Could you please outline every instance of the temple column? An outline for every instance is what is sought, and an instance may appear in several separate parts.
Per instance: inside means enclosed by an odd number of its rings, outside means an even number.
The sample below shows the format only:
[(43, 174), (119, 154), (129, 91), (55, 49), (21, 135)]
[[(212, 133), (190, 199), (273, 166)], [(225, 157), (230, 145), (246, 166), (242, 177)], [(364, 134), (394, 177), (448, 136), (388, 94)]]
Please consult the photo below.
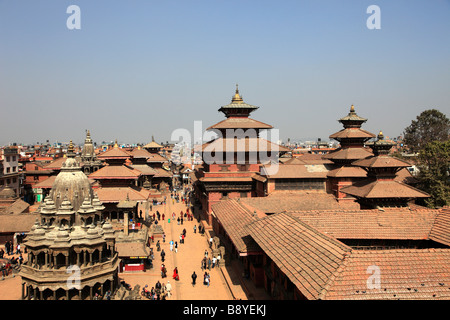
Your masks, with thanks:
[(129, 232), (129, 216), (127, 211), (125, 211), (124, 214), (124, 235), (127, 236), (128, 236)]

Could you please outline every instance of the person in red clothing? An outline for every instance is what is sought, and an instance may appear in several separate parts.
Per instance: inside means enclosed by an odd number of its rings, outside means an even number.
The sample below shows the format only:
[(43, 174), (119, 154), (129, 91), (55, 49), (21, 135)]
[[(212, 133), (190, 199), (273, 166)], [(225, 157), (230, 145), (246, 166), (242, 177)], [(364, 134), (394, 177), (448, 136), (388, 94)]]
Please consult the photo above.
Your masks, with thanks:
[(174, 278), (177, 282), (179, 279), (179, 277), (177, 267), (175, 267), (173, 274), (173, 280)]

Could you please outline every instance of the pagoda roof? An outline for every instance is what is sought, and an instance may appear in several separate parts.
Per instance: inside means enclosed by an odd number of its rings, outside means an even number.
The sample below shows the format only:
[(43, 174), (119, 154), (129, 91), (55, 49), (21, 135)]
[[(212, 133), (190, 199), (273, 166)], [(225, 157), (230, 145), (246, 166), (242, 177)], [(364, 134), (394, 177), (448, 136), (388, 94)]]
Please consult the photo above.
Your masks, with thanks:
[(420, 190), (395, 180), (378, 180), (370, 182), (364, 181), (354, 183), (353, 185), (341, 188), (341, 192), (360, 198), (372, 199), (385, 198), (426, 198), (430, 196), (428, 194)]
[(333, 152), (331, 152), (323, 156), (324, 159), (337, 160), (357, 160), (366, 158), (374, 155), (369, 151), (370, 149), (362, 147), (349, 147), (347, 148), (340, 148)]
[(266, 166), (261, 167), (261, 175), (266, 176), (270, 179), (276, 179), (291, 178), (295, 179), (304, 178), (318, 178), (318, 179), (327, 177), (328, 169), (324, 165), (320, 164), (316, 165), (300, 164), (280, 164), (276, 173), (274, 174), (270, 174), (264, 175)]
[(374, 156), (367, 158), (359, 160), (353, 162), (352, 165), (361, 167), (374, 168), (384, 168), (392, 167), (390, 168), (396, 167), (400, 168), (405, 167), (409, 167), (412, 165), (408, 163), (395, 157), (390, 156), (386, 155), (382, 155), (380, 156)]
[(166, 170), (162, 168), (153, 168), (156, 172), (157, 173), (153, 176), (156, 178), (162, 178), (171, 177), (173, 176), (171, 172)]
[[(230, 104), (221, 107), (218, 111), (220, 111), (224, 113), (226, 117), (235, 116), (237, 115), (247, 117), (250, 113), (259, 108), (259, 107), (255, 106), (245, 103), (239, 93), (238, 85), (236, 85), (236, 90), (235, 94), (232, 98), (232, 100)], [(237, 111), (241, 111), (240, 113)]]
[(163, 148), (163, 146), (159, 144), (154, 141), (153, 141), (149, 143), (144, 146), (143, 148)]
[(339, 122), (351, 122), (353, 121), (362, 123), (366, 121), (367, 121), (367, 119), (361, 117), (356, 114), (354, 106), (352, 105), (350, 109), (350, 111), (347, 116), (343, 117), (344, 118), (339, 119)]
[(332, 139), (338, 140), (341, 139), (355, 139), (353, 138), (369, 139), (374, 138), (376, 135), (365, 130), (358, 128), (345, 128), (329, 136)]
[(327, 175), (329, 177), (356, 177), (354, 178), (360, 177), (362, 178), (367, 177), (367, 172), (363, 169), (359, 167), (347, 166), (342, 166), (342, 167), (334, 169), (329, 171)]
[(147, 157), (147, 162), (150, 163), (156, 162), (161, 163), (169, 161), (164, 157), (159, 154), (155, 153), (150, 153), (150, 155), (148, 159)]
[(144, 149), (140, 148), (134, 148), (130, 153), (133, 157), (134, 158), (145, 158), (147, 159), (151, 157), (152, 155), (151, 153)]
[(114, 147), (104, 152), (97, 155), (97, 158), (101, 160), (112, 159), (127, 159), (131, 157), (131, 154), (123, 149), (118, 147), (117, 144)]
[(207, 128), (206, 130), (217, 129), (272, 129), (274, 126), (246, 117), (230, 117), (222, 121)]
[(89, 175), (89, 178), (94, 179), (137, 179), (142, 173), (137, 170), (126, 167), (128, 166), (121, 165), (115, 166), (117, 165), (107, 165), (94, 172)]
[(208, 151), (215, 152), (264, 152), (264, 151), (268, 152), (273, 151), (286, 152), (290, 151), (290, 149), (267, 140), (262, 138), (245, 137), (240, 139), (236, 137), (231, 138), (219, 138), (215, 140), (202, 144), (202, 152)]
[(159, 173), (156, 170), (148, 165), (144, 164), (129, 164), (131, 165), (126, 165), (129, 167), (140, 172), (144, 175), (156, 175)]

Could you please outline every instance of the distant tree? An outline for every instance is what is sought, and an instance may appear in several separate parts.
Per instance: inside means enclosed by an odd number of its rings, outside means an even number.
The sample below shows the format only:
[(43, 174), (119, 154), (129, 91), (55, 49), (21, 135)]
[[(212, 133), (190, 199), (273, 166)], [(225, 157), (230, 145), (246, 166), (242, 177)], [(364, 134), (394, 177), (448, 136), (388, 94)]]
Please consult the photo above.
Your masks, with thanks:
[(433, 141), (439, 141), (443, 142), (449, 140), (450, 130), (450, 121), (445, 114), (435, 109), (430, 109), (422, 112), (416, 119), (412, 121), (411, 125), (405, 128), (404, 133), (404, 143), (414, 152), (419, 152), (424, 146)]
[(450, 169), (450, 140), (443, 142), (437, 141), (429, 142), (419, 153), (419, 168), (420, 172), (418, 176), (419, 184), (420, 189), (430, 194), (431, 198), (425, 200), (425, 204), (430, 207), (437, 207), (446, 205), (450, 205), (450, 179), (449, 175)]

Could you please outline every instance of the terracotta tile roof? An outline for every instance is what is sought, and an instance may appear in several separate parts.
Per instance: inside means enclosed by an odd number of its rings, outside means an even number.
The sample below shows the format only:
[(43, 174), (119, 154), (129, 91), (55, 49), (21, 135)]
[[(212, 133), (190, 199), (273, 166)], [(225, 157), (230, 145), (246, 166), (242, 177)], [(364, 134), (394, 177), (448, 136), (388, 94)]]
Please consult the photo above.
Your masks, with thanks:
[(133, 164), (129, 165), (130, 168), (140, 172), (144, 175), (154, 175), (158, 174), (158, 171), (151, 167), (145, 164), (141, 165), (142, 164)]
[[(275, 191), (264, 197), (241, 198), (240, 201), (256, 209), (268, 214), (286, 211), (322, 210), (330, 210), (334, 209), (338, 210), (342, 209), (341, 205), (338, 203), (333, 195), (322, 192), (291, 191), (290, 191)], [(360, 207), (356, 203), (355, 207)]]
[(351, 252), (351, 248), (331, 237), (317, 231), (289, 213), (280, 213), (263, 218), (248, 225), (247, 228), (251, 236), (279, 268), (302, 293), (307, 299), (317, 299), (322, 298), (323, 294), (332, 280), (334, 275), (338, 272), (344, 260)]
[(419, 181), (418, 180), (412, 176), (411, 172), (406, 168), (401, 168), (397, 173), (395, 178), (393, 179), (396, 181), (402, 182), (402, 183), (414, 185), (415, 184)]
[[(249, 234), (297, 288), (309, 299), (450, 299), (450, 249), (405, 249), (383, 250), (354, 250), (334, 238), (334, 234), (338, 233), (341, 237), (356, 231), (357, 236), (378, 238), (387, 231), (387, 237), (395, 236), (400, 239), (426, 236), (433, 219), (433, 210), (420, 217), (412, 217), (415, 213), (405, 213), (392, 217), (388, 217), (392, 212), (378, 214), (369, 218), (366, 211), (337, 213), (335, 217), (323, 216), (318, 220), (310, 217), (306, 218), (304, 213), (281, 213), (268, 216), (251, 223), (247, 227)], [(367, 285), (372, 272), (367, 271), (372, 265), (379, 268), (381, 280), (379, 289), (373, 289)], [(349, 231), (341, 230), (347, 227), (345, 221), (349, 216), (353, 221)], [(450, 223), (442, 217), (442, 222), (446, 229)], [(314, 224), (319, 224), (322, 230), (315, 229)], [(443, 230), (439, 233), (448, 234), (447, 229)], [(405, 230), (401, 230), (402, 219)], [(326, 229), (329, 235), (321, 231)], [(368, 224), (363, 217), (368, 217)], [(375, 223), (381, 223), (378, 228)], [(360, 218), (355, 217), (359, 212)], [(410, 221), (414, 225), (407, 225)], [(361, 223), (366, 225), (357, 227)], [(423, 217), (423, 223), (419, 222)], [(374, 221), (375, 216), (378, 222)]]
[(363, 181), (354, 183), (353, 185), (341, 188), (341, 192), (357, 197), (362, 198), (425, 198), (430, 196), (427, 193), (415, 188), (397, 181), (390, 180), (386, 181), (381, 181), (380, 180), (371, 182)]
[(386, 156), (382, 155), (384, 156), (374, 156), (364, 159), (358, 160), (352, 163), (352, 165), (357, 166), (371, 168), (395, 167), (408, 167), (412, 166), (408, 163), (404, 161), (397, 158), (386, 155)]
[(168, 178), (173, 176), (173, 174), (169, 171), (166, 170), (162, 168), (153, 168), (156, 172), (154, 176), (154, 177), (163, 178)]
[(249, 129), (253, 128), (258, 129), (271, 129), (274, 127), (272, 126), (267, 124), (250, 118), (244, 117), (231, 117), (226, 119), (207, 128), (206, 130), (217, 129), (238, 129), (240, 128), (245, 129)]
[(363, 159), (374, 155), (366, 148), (340, 148), (333, 152), (331, 152), (323, 156), (324, 159), (337, 160), (354, 160)]
[(129, 153), (134, 157), (132, 158), (150, 158), (152, 154), (146, 150), (145, 149), (135, 148)]
[(446, 208), (441, 209), (440, 213), (437, 214), (434, 224), (429, 237), (430, 239), (444, 244), (450, 246), (450, 208), (446, 207)]
[(280, 164), (276, 173), (274, 174), (266, 174), (266, 166), (262, 166), (261, 171), (261, 175), (267, 176), (270, 179), (295, 178), (327, 178), (328, 169), (324, 165), (320, 164), (313, 165), (297, 164), (288, 164)]
[(367, 177), (367, 172), (363, 169), (359, 167), (347, 166), (343, 166), (329, 171), (327, 175), (329, 177), (359, 177), (364, 178), (362, 177)]
[(163, 146), (159, 144), (154, 141), (153, 141), (149, 143), (144, 146), (143, 148), (163, 148)]
[[(385, 250), (365, 251), (353, 250), (341, 271), (335, 274), (335, 279), (323, 298), (332, 300), (339, 299), (355, 299), (359, 300), (366, 299), (386, 299), (395, 300), (399, 299), (410, 300), (416, 299), (420, 300), (429, 299), (450, 299), (450, 249), (403, 249), (399, 250)], [(380, 278), (380, 289), (368, 287), (368, 279), (374, 271), (368, 271), (369, 266), (375, 266), (379, 268)]]
[(54, 175), (34, 185), (33, 188), (43, 188), (47, 189), (52, 188), (52, 187), (57, 176), (55, 175)]
[(137, 179), (141, 174), (141, 172), (137, 170), (129, 168), (123, 165), (107, 165), (94, 172), (89, 175), (89, 178), (94, 179)]
[(282, 158), (278, 159), (284, 164), (289, 165), (303, 165), (307, 163), (299, 158), (301, 157), (293, 157), (291, 158)]
[[(363, 210), (343, 211), (333, 210), (329, 211), (303, 212), (292, 212), (293, 216), (297, 217), (309, 225), (317, 229), (338, 239), (391, 239), (414, 240), (427, 240), (432, 229), (435, 218), (438, 211), (432, 209), (421, 211), (403, 209), (401, 210), (388, 210), (384, 211), (374, 210)], [(450, 230), (450, 221), (447, 221), (447, 226)]]
[(163, 163), (168, 161), (167, 159), (160, 155), (155, 153), (150, 153), (150, 155), (148, 159), (147, 160), (148, 163), (156, 162), (160, 163), (161, 162)]
[(29, 232), (37, 219), (39, 219), (39, 215), (31, 213), (32, 214), (19, 214), (0, 214), (0, 233), (6, 233), (25, 232), (25, 233)]
[(232, 138), (219, 138), (215, 140), (202, 144), (202, 152), (269, 152), (271, 151), (286, 152), (290, 151), (290, 149), (261, 138), (251, 138), (247, 137), (242, 139)]
[(115, 187), (101, 187), (96, 189), (96, 192), (100, 201), (103, 203), (116, 203), (126, 200), (128, 195), (129, 200), (134, 201), (142, 201), (147, 200), (149, 196), (147, 190), (143, 189), (137, 190), (133, 188), (127, 187), (129, 188)]
[(376, 135), (365, 130), (358, 128), (347, 128), (328, 136), (332, 139), (334, 139), (338, 140), (344, 138), (374, 138)]
[(110, 159), (126, 159), (131, 157), (131, 153), (130, 153), (126, 151), (121, 148), (117, 147), (114, 147), (104, 152), (97, 155), (97, 158), (101, 160)]
[(246, 225), (256, 220), (252, 212), (245, 207), (239, 204), (237, 200), (231, 199), (233, 200), (221, 201), (213, 205), (212, 206), (212, 212), (225, 229), (227, 233), (237, 250), (241, 253), (245, 253), (257, 251), (262, 251), (259, 247), (249, 235)]
[[(62, 166), (62, 164), (68, 159), (65, 157), (61, 157), (57, 159), (56, 159), (50, 163), (43, 166), (44, 169), (51, 170), (60, 170)], [(78, 157), (75, 158), (79, 161), (81, 159)]]

